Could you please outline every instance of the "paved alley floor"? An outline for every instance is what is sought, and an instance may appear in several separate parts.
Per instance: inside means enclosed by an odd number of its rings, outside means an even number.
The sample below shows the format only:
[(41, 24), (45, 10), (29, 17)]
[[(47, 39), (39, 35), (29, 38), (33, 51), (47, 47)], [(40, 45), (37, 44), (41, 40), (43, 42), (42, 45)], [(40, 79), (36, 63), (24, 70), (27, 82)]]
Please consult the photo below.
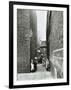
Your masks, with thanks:
[(37, 64), (37, 71), (36, 72), (26, 73), (22, 73), (18, 74), (18, 80), (38, 80), (47, 79), (51, 79), (52, 77), (52, 76), (51, 72), (47, 71), (46, 71), (45, 67), (41, 64)]

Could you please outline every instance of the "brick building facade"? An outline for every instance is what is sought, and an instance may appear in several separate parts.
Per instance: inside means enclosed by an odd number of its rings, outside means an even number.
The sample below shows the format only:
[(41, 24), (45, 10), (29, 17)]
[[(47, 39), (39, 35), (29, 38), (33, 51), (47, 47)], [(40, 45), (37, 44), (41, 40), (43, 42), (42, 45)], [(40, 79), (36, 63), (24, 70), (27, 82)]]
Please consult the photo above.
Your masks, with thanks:
[[(31, 57), (35, 55), (35, 51), (36, 45), (35, 47), (36, 43), (36, 35), (35, 37), (36, 33), (36, 28), (35, 30), (36, 26), (34, 22), (34, 19), (36, 19), (35, 15), (33, 15), (33, 11), (32, 10), (22, 9), (17, 9), (17, 72), (20, 73), (26, 73), (30, 72), (30, 61)], [(35, 36), (34, 34), (35, 32)], [(34, 40), (35, 38), (35, 42)]]
[(59, 76), (57, 77), (63, 77), (63, 11), (48, 11), (47, 16), (47, 56), (52, 63), (53, 67), (55, 67)]

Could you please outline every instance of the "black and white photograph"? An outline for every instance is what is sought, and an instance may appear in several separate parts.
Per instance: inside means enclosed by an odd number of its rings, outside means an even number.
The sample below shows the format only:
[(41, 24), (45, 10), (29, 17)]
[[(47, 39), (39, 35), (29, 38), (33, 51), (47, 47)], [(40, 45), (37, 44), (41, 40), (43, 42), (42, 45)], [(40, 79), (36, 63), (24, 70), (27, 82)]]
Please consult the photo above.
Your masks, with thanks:
[(17, 79), (20, 80), (33, 80), (50, 79), (57, 77), (55, 78), (63, 78), (63, 47), (63, 11), (57, 11), (39, 10), (17, 9), (17, 76), (18, 74)]
[[(12, 54), (13, 55), (12, 59), (14, 60), (10, 60), (11, 64), (10, 62), (10, 67), (13, 72), (13, 75), (9, 77), (12, 82), (9, 83), (13, 86), (18, 86), (22, 85), (23, 87), (29, 85), (29, 86), (34, 85), (34, 86), (38, 85), (45, 86), (44, 84), (48, 84), (46, 86), (52, 85), (55, 84), (68, 84), (68, 69), (67, 48), (67, 35), (68, 27), (67, 25), (68, 19), (67, 15), (68, 5), (59, 5), (41, 4), (36, 3), (38, 4), (32, 3), (34, 4), (28, 3), (12, 3), (11, 1), (10, 6), (10, 16), (10, 30), (13, 30), (9, 32), (13, 39), (13, 42), (9, 41), (11, 42), (10, 45), (14, 44), (13, 45), (11, 50), (13, 49), (12, 53), (10, 55)], [(13, 65), (11, 65), (12, 62)], [(11, 34), (12, 31), (12, 36)], [(11, 38), (10, 40), (12, 40)], [(11, 15), (12, 14), (14, 15)], [(12, 79), (14, 80), (11, 80)]]

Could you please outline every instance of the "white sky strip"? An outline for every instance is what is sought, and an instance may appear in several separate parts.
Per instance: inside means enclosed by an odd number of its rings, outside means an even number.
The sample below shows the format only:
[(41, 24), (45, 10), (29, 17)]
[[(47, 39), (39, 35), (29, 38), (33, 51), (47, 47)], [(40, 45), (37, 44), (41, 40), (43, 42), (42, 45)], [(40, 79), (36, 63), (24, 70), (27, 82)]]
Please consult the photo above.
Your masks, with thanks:
[(45, 41), (46, 39), (46, 25), (47, 17), (46, 19), (47, 13), (47, 11), (38, 10), (37, 12), (36, 10), (37, 18), (37, 36), (39, 43), (41, 41)]

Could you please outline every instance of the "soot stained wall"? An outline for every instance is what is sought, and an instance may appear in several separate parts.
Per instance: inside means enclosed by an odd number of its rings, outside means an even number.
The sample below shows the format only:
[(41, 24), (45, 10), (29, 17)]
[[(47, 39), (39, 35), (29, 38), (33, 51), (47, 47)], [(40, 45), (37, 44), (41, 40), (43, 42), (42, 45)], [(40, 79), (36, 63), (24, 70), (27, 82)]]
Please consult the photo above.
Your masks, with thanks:
[(20, 73), (29, 73), (30, 71), (30, 66), (31, 62), (30, 61), (32, 57), (33, 59), (36, 55), (37, 43), (37, 21), (36, 12), (34, 10), (22, 9), (17, 9), (17, 72)]
[(30, 17), (29, 10), (19, 9), (17, 9), (17, 72), (20, 73), (25, 73), (30, 72), (30, 38), (29, 36), (30, 32), (29, 34), (30, 30)]
[[(51, 67), (56, 68), (57, 73), (57, 77), (60, 78), (64, 77), (63, 76), (63, 48), (62, 50), (63, 46), (63, 11), (48, 11), (47, 20), (48, 21), (47, 24), (47, 49), (48, 51), (46, 52), (49, 52), (49, 57), (51, 58), (49, 58), (51, 63), (52, 63)], [(57, 50), (59, 51), (54, 51)]]
[(52, 11), (51, 13), (50, 26), (50, 38), (49, 36), (50, 43), (50, 48), (51, 52), (56, 49), (64, 48), (63, 47), (63, 12), (61, 11)]

